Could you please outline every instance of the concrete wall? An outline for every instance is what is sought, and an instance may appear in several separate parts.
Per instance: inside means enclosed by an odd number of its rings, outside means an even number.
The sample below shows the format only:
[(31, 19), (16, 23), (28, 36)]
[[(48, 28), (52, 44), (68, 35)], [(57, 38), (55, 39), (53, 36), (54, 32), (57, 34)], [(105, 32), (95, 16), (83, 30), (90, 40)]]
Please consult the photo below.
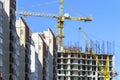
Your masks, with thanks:
[[(57, 65), (57, 72), (58, 80), (65, 80), (63, 79), (72, 80), (103, 80), (103, 76), (99, 68), (100, 68), (96, 62), (96, 61), (92, 56), (91, 54), (82, 53), (81, 51), (80, 53), (70, 52), (72, 53), (68, 52), (70, 53), (64, 52), (66, 53), (60, 52), (58, 53), (57, 62), (58, 60)], [(96, 54), (97, 58), (103, 67), (104, 66), (106, 65), (106, 60), (108, 55), (109, 60), (108, 64), (109, 68), (108, 66), (108, 70), (111, 74), (111, 72), (114, 72), (114, 63), (113, 65), (114, 59), (114, 55), (104, 54)], [(114, 80), (115, 79), (111, 76), (113, 75), (110, 75), (110, 80)]]

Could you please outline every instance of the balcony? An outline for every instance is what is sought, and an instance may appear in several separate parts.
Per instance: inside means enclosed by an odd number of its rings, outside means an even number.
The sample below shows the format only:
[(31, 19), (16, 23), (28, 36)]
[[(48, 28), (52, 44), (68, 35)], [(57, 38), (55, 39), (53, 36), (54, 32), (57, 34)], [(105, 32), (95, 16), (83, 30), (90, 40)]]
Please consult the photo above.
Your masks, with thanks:
[(16, 74), (16, 70), (15, 72), (14, 68), (10, 67), (9, 72), (11, 74), (17, 75)]
[(10, 35), (10, 41), (15, 42), (16, 41), (14, 36)]
[(26, 73), (30, 73), (30, 69), (28, 65), (26, 63), (25, 70)]
[(31, 54), (31, 52), (29, 48), (27, 48), (26, 47), (25, 52), (27, 55), (30, 54)]
[(14, 36), (11, 35), (10, 38), (11, 41), (14, 41)]
[(14, 25), (12, 24), (10, 24), (10, 30), (15, 31), (16, 29)]
[(15, 59), (16, 58), (10, 57), (9, 59), (11, 64), (12, 63), (13, 63), (17, 65), (17, 63)]
[(31, 62), (31, 60), (27, 57), (25, 57), (25, 63), (26, 63), (30, 64)]
[(10, 52), (15, 53), (15, 48), (11, 46), (12, 47), (9, 47)]
[(11, 11), (10, 16), (10, 20), (12, 20), (12, 21), (16, 19), (15, 15), (12, 10), (11, 8), (11, 10), (10, 13)]
[(26, 42), (29, 44), (31, 44), (32, 40), (30, 36), (27, 40), (26, 38)]
[(12, 75), (10, 75), (9, 78), (9, 80), (14, 80)]
[(25, 77), (25, 80), (31, 80), (27, 77)]
[(16, 1), (14, 0), (10, 0), (10, 7), (11, 7), (16, 10)]

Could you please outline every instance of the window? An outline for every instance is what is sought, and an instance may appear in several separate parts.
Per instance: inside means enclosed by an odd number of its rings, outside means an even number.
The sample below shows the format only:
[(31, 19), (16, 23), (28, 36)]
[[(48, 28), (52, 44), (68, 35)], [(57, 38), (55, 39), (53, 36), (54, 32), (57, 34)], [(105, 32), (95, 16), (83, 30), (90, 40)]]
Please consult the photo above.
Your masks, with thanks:
[(67, 69), (68, 66), (67, 65), (63, 65), (63, 69)]
[(51, 41), (53, 40), (49, 39), (49, 43), (53, 42)]
[(112, 61), (109, 61), (109, 65), (112, 66)]
[(41, 45), (39, 45), (39, 50), (41, 50)]
[(79, 65), (80, 64), (80, 60), (78, 60)]
[(73, 73), (75, 72), (71, 71), (71, 75), (75, 74)]
[(2, 16), (0, 16), (0, 21), (3, 20)]
[(71, 59), (71, 63), (73, 63), (73, 59)]
[(68, 60), (67, 59), (63, 59), (63, 63), (67, 63)]
[(20, 30), (20, 34), (22, 35), (23, 34), (23, 30)]
[(0, 60), (0, 66), (3, 66), (2, 59), (1, 57)]
[(0, 33), (3, 33), (3, 29), (4, 28), (0, 27)]
[[(82, 75), (85, 75), (85, 71), (82, 71)], [(84, 79), (83, 78), (83, 80), (84, 80)]]
[(95, 75), (95, 72), (93, 72), (93, 75)]
[(61, 63), (61, 60), (59, 59), (56, 61), (59, 63)]
[(57, 69), (61, 69), (61, 65), (56, 66), (59, 68)]
[(73, 65), (71, 65), (71, 69), (73, 69)]
[(95, 78), (92, 79), (95, 80)]
[(59, 69), (58, 73), (61, 74), (61, 71)]
[(106, 63), (107, 62), (103, 61), (103, 65), (106, 65)]
[(92, 71), (96, 71), (96, 67), (94, 65), (92, 68)]
[(61, 80), (61, 77), (59, 75), (58, 79)]
[(86, 70), (86, 67), (84, 66), (81, 67), (83, 68), (81, 69)]
[(82, 60), (82, 64), (85, 64), (85, 60)]
[(61, 55), (62, 54), (58, 53), (58, 57), (61, 57)]
[(3, 39), (1, 37), (0, 39), (0, 43), (3, 43)]
[(0, 47), (0, 54), (3, 54), (3, 51)]
[(109, 71), (112, 71), (112, 67), (111, 68), (110, 66)]
[(96, 65), (96, 61), (92, 61), (92, 65)]

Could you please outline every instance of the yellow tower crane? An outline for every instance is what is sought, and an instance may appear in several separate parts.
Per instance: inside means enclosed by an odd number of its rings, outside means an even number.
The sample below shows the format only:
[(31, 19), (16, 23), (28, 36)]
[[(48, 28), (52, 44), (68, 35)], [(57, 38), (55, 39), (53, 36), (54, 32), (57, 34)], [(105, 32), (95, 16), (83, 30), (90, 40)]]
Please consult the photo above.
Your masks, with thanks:
[(64, 21), (65, 19), (72, 20), (84, 21), (87, 22), (85, 21), (90, 21), (93, 19), (90, 17), (85, 18), (83, 17), (73, 17), (68, 14), (66, 14), (63, 16), (62, 12), (63, 14), (63, 0), (60, 0), (60, 7), (59, 12), (59, 16), (50, 14), (46, 14), (37, 12), (31, 12), (19, 11), (15, 12), (20, 15), (27, 16), (35, 16), (42, 17), (53, 18), (57, 18), (58, 19), (57, 24), (56, 38), (57, 42), (57, 50), (59, 51), (63, 51), (63, 39), (64, 37), (63, 30), (64, 26), (63, 28)]
[(106, 60), (106, 64), (107, 65), (103, 66), (102, 65), (99, 61), (96, 54), (94, 52), (93, 48), (92, 48), (88, 39), (86, 35), (82, 30), (80, 27), (79, 29), (85, 41), (88, 48), (90, 52), (90, 53), (96, 61), (97, 64), (104, 78), (102, 79), (105, 80), (110, 80), (110, 76), (109, 67), (109, 57), (107, 55)]

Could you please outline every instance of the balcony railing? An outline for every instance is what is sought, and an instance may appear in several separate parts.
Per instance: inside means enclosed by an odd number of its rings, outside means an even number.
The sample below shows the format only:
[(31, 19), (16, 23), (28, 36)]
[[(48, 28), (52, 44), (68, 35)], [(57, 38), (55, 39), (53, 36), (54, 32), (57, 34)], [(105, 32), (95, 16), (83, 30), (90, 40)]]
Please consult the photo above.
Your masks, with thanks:
[(28, 65), (26, 63), (25, 70), (26, 73), (30, 73), (30, 69)]
[(11, 57), (9, 58), (11, 63), (13, 63), (17, 65), (17, 63), (15, 59), (16, 58)]
[(31, 52), (29, 48), (26, 48), (25, 51), (25, 53), (30, 54), (31, 54)]
[(9, 71), (9, 73), (16, 75), (16, 70), (15, 72), (14, 68), (10, 68)]
[(25, 57), (25, 62), (27, 63), (31, 63), (31, 60), (27, 57)]
[(15, 53), (15, 48), (11, 46), (12, 47), (9, 47), (10, 52)]
[(16, 11), (16, 0), (10, 0), (10, 7), (14, 8)]
[(10, 29), (14, 31), (15, 30), (16, 30), (15, 26), (12, 24), (10, 24)]

